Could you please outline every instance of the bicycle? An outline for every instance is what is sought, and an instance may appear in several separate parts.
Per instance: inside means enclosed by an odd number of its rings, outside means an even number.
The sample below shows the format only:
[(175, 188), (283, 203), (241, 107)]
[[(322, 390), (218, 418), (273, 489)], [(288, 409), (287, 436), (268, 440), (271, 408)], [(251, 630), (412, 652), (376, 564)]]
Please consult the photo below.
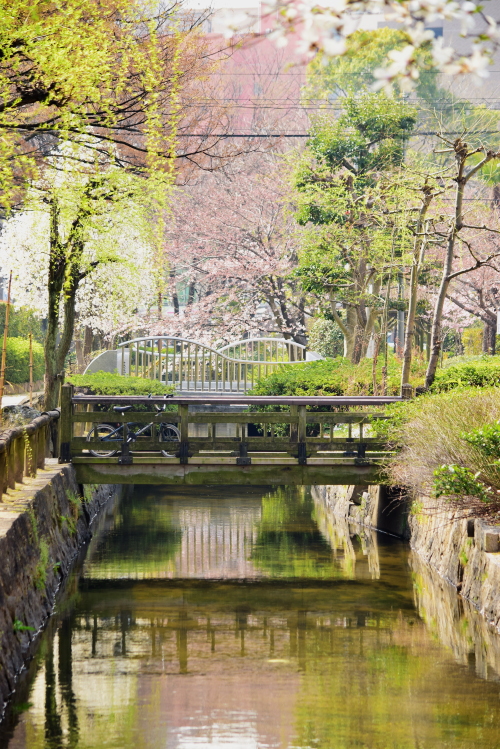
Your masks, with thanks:
[[(141, 426), (131, 422), (127, 424), (127, 434), (126, 443), (131, 443), (141, 436), (151, 436), (153, 428), (159, 427), (159, 442), (180, 442), (180, 431), (175, 425), (166, 423), (160, 423), (150, 422), (137, 431), (133, 430), (135, 426)], [(95, 426), (89, 431), (86, 437), (87, 441), (98, 441), (106, 442), (115, 441), (119, 443), (123, 443), (124, 430), (122, 423), (117, 427), (110, 424), (103, 423)], [(100, 450), (93, 448), (89, 448), (89, 453), (95, 457), (113, 457), (119, 452), (118, 448), (107, 451)], [(126, 406), (114, 406), (112, 410), (123, 415), (133, 407), (131, 404)], [(175, 455), (164, 450), (160, 449), (161, 454), (165, 457), (175, 457)], [(161, 408), (155, 405), (157, 412), (161, 413), (166, 407)], [(145, 434), (150, 430), (149, 435)]]

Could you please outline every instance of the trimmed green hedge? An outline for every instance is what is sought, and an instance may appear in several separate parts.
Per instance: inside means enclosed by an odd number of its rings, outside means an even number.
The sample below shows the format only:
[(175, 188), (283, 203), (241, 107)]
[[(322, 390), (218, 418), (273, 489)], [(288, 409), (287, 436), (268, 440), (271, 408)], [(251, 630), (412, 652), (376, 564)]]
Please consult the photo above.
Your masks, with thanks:
[(100, 372), (78, 375), (74, 374), (67, 377), (67, 381), (76, 387), (83, 388), (87, 388), (92, 394), (101, 395), (150, 395), (163, 395), (175, 392), (172, 386), (167, 386), (157, 381), (131, 376), (126, 376), (100, 371)]
[(452, 363), (437, 372), (435, 380), (432, 386), (432, 392), (444, 392), (459, 387), (487, 387), (500, 385), (500, 356), (485, 356), (471, 361), (465, 361), (454, 364)]
[[(259, 395), (373, 395), (372, 374), (372, 359), (363, 359), (355, 366), (348, 359), (336, 358), (281, 367), (274, 373), (258, 382), (251, 393)], [(435, 381), (431, 389), (433, 393), (446, 392), (455, 388), (500, 386), (500, 356), (485, 356), (449, 364), (437, 372)], [(388, 374), (387, 379), (388, 395), (400, 395), (401, 360), (391, 355), (388, 361)], [(411, 385), (416, 386), (423, 385), (425, 378), (426, 362), (419, 358), (414, 358), (412, 364)], [(382, 381), (381, 369), (382, 364), (380, 360), (377, 366), (377, 383), (380, 388)]]
[[(45, 335), (40, 317), (26, 307), (22, 307), (18, 309), (11, 305), (9, 316), (9, 328), (8, 332), (12, 338), (26, 338), (31, 331), (33, 338), (43, 345)], [(0, 337), (3, 337), (4, 331), (6, 311), (6, 302), (0, 301)]]
[[(6, 372), (5, 377), (7, 382), (18, 384), (29, 382), (29, 340), (24, 338), (16, 337), (7, 338), (6, 355)], [(43, 346), (39, 343), (33, 340), (33, 381), (41, 379), (44, 375), (44, 351)]]
[[(339, 357), (332, 359), (328, 359), (281, 367), (274, 373), (258, 382), (251, 393), (257, 395), (310, 395), (314, 396), (343, 395), (373, 395), (372, 372), (373, 359), (364, 359), (356, 366), (346, 359)], [(398, 395), (400, 390), (401, 362), (392, 355), (388, 361), (388, 395)], [(412, 368), (412, 383), (417, 386), (423, 382), (426, 364), (417, 359), (415, 359)], [(378, 361), (377, 368), (377, 381), (379, 388), (382, 383), (382, 360)]]

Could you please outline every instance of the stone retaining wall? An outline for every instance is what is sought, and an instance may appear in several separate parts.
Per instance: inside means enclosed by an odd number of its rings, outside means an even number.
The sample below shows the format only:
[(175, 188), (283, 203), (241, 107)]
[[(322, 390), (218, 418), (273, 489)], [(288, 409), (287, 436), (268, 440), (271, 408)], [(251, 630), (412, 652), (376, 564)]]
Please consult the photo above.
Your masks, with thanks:
[(312, 488), (314, 498), (320, 501), (333, 514), (356, 522), (409, 540), (411, 548), (418, 554), (420, 558), (446, 580), (485, 617), (487, 622), (500, 632), (500, 526), (493, 526), (483, 520), (460, 517), (448, 503), (417, 496), (413, 501), (398, 499), (398, 494), (383, 486), (316, 486)]
[(57, 591), (68, 573), (80, 547), (91, 535), (91, 525), (99, 510), (115, 493), (116, 486), (85, 487), (85, 497), (81, 496), (82, 488), (77, 485), (72, 466), (59, 466), (55, 460), (49, 460), (46, 468), (14, 490), (10, 491), (0, 506), (0, 642), (0, 715), (5, 707), (6, 701), (15, 689), (17, 678), (33, 653), (37, 636), (52, 612)]

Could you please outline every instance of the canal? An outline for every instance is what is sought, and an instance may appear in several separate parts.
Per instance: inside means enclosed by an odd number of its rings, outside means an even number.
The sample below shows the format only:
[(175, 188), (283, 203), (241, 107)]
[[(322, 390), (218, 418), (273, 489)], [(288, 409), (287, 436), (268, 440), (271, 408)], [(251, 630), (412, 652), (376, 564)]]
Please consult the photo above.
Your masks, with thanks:
[(452, 588), (421, 564), (404, 542), (332, 518), (306, 488), (207, 487), (185, 490), (136, 487), (104, 512), (91, 542), (67, 584), (0, 732), (0, 746), (8, 749), (437, 749), (442, 747), (496, 749), (500, 746), (500, 639)]

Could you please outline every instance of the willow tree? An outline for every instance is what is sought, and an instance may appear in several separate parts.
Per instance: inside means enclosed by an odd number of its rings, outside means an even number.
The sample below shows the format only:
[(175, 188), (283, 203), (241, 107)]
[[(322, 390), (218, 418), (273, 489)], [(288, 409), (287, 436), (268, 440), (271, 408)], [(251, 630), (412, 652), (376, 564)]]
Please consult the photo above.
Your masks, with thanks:
[(175, 145), (183, 117), (192, 132), (193, 120), (201, 121), (207, 138), (214, 127), (220, 133), (219, 113), (206, 111), (206, 95), (198, 86), (215, 67), (214, 51), (200, 33), (203, 14), (180, 13), (180, 7), (176, 2), (164, 4), (134, 0), (67, 0), (60, 2), (45, 0), (11, 0), (0, 3), (0, 204), (6, 214), (22, 200), (27, 185), (39, 176), (48, 156), (52, 161), (60, 142), (76, 144), (79, 153), (87, 151), (87, 159), (106, 157), (115, 163), (134, 169), (148, 167), (151, 171), (166, 170), (173, 157), (192, 160), (197, 152), (205, 153), (208, 144), (190, 140), (189, 147), (177, 153)]
[[(99, 257), (89, 261), (86, 253), (96, 221), (102, 221), (97, 236), (101, 236), (105, 224), (114, 225), (116, 213), (108, 207), (124, 203), (124, 195), (143, 205), (152, 225), (158, 225), (157, 246), (162, 234), (161, 220), (175, 175), (173, 166), (177, 157), (177, 136), (183, 113), (183, 93), (190, 84), (195, 83), (186, 111), (191, 114), (196, 98), (196, 82), (213, 64), (195, 28), (174, 3), (163, 9), (161, 5), (133, 0), (68, 0), (62, 4), (39, 0), (14, 0), (0, 7), (0, 202), (6, 215), (14, 209), (32, 208), (33, 195), (45, 194), (42, 201), (50, 213), (50, 230), (47, 234), (48, 257), (46, 290), (48, 327), (45, 345), (46, 367), (46, 407), (55, 405), (55, 376), (62, 368), (73, 334), (75, 301), (78, 289), (88, 276), (90, 264), (101, 264)], [(162, 274), (152, 261), (149, 270), (161, 280)], [(144, 183), (139, 189), (136, 183), (129, 193), (130, 181), (140, 178)], [(192, 159), (195, 147), (182, 155)], [(63, 189), (57, 174), (65, 174)], [(46, 256), (38, 259), (43, 268)], [(22, 294), (22, 284), (18, 284), (18, 294)]]
[(406, 206), (410, 206), (405, 179), (400, 172), (404, 156), (404, 146), (413, 129), (416, 117), (415, 110), (402, 102), (375, 93), (342, 99), (343, 112), (338, 119), (320, 118), (314, 127), (309, 144), (294, 175), (295, 196), (297, 204), (296, 217), (299, 223), (308, 227), (308, 238), (301, 252), (299, 272), (306, 290), (315, 293), (344, 334), (344, 354), (356, 363), (365, 354), (369, 340), (382, 310), (380, 291), (393, 263), (394, 243), (396, 237), (399, 249), (407, 242)]
[(6, 265), (14, 268), (14, 287), (18, 301), (38, 310), (47, 322), (45, 341), (45, 409), (57, 406), (58, 376), (62, 371), (72, 342), (77, 307), (107, 308), (115, 295), (120, 301), (122, 307), (132, 309), (154, 297), (154, 277), (151, 271), (154, 264), (154, 234), (150, 231), (151, 213), (147, 208), (149, 183), (116, 169), (99, 175), (83, 176), (70, 171), (56, 186), (51, 182), (31, 189), (26, 198), (26, 209), (7, 222), (0, 246)]

